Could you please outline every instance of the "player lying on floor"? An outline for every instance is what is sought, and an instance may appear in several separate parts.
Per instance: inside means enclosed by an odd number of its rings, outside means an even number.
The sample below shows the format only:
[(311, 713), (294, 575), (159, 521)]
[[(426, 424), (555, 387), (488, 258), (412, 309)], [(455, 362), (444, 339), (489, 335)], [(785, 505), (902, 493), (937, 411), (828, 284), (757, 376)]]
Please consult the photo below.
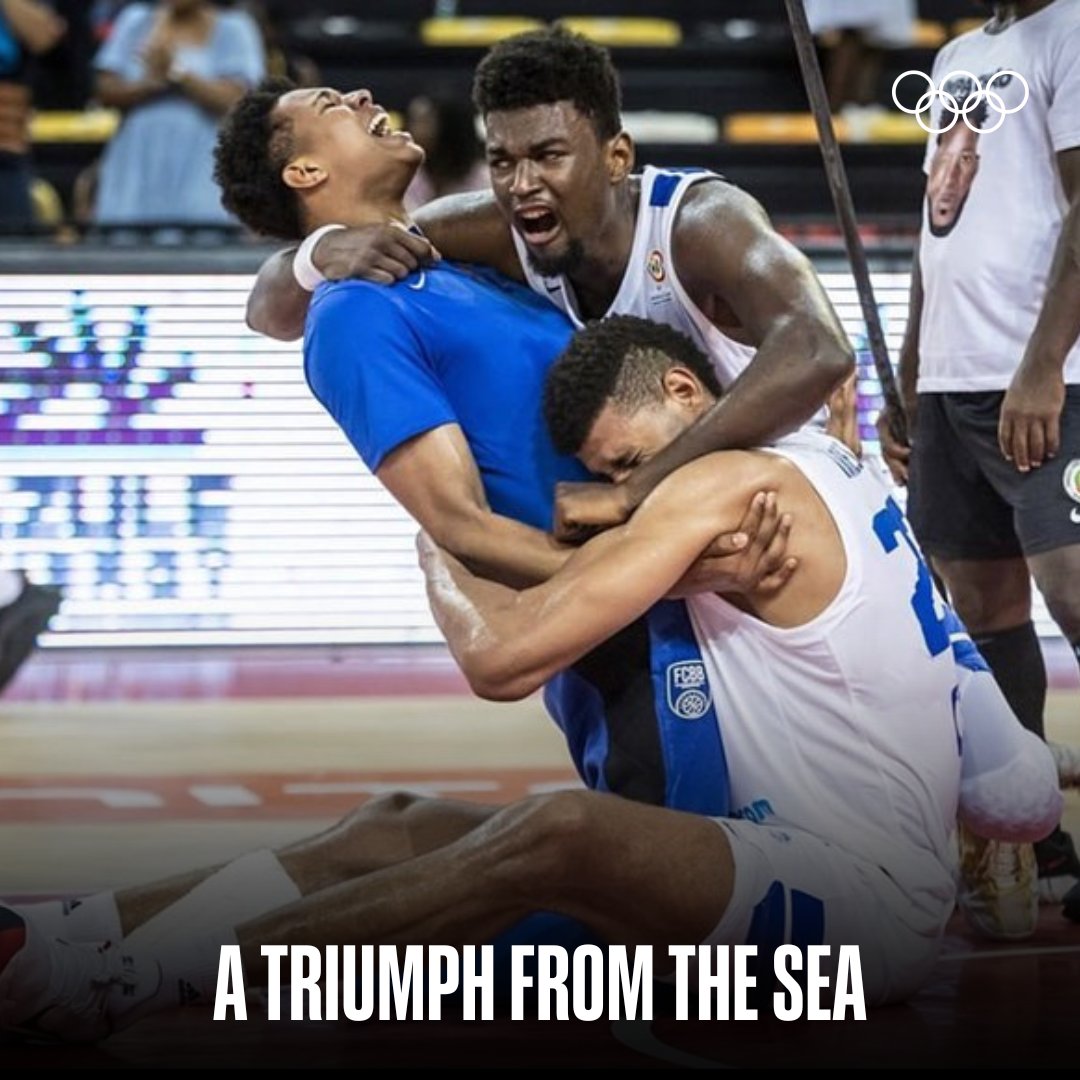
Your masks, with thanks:
[[(72, 940), (94, 936), (94, 913), (64, 915), (58, 906), (0, 910), (0, 1019), (6, 1028), (51, 1032), (65, 1038), (99, 1038), (153, 1011), (214, 994), (221, 945), (240, 944), (248, 986), (263, 978), (262, 945), (484, 943), (532, 911), (551, 911), (579, 920), (610, 944), (653, 945), (661, 959), (672, 944), (822, 944), (859, 946), (866, 999), (871, 1004), (902, 1000), (918, 988), (933, 966), (955, 897), (952, 833), (962, 784), (967, 783), (983, 816), (972, 822), (1026, 840), (1045, 835), (1059, 819), (1061, 801), (1050, 751), (1021, 726), (974, 671), (968, 690), (984, 696), (968, 731), (970, 775), (962, 778), (951, 634), (961, 633), (934, 591), (901, 513), (879, 480), (834, 439), (805, 432), (763, 450), (708, 455), (662, 482), (629, 523), (592, 539), (547, 583), (520, 592), (478, 577), (422, 536), (419, 545), (434, 611), (456, 658), (481, 695), (520, 698), (652, 604), (764, 485), (795, 509), (801, 573), (773, 596), (694, 598), (692, 618), (704, 650), (732, 786), (742, 817), (717, 819), (638, 803), (602, 792), (568, 791), (493, 807), (400, 797), (369, 805), (330, 831), (275, 855), (260, 852), (228, 866), (120, 894), (113, 913), (127, 937), (112, 949)], [(617, 476), (665, 444), (716, 396), (711, 368), (686, 340), (668, 328), (621, 317), (595, 324), (579, 335), (550, 378), (547, 407), (556, 439), (600, 473)]]

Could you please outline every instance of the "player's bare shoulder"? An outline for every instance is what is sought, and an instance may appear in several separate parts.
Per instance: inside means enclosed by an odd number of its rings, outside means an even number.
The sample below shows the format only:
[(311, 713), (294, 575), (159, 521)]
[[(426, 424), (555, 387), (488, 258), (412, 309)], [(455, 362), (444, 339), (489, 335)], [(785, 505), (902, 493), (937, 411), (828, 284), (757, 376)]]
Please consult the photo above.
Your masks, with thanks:
[(746, 335), (730, 301), (737, 292), (747, 258), (764, 234), (772, 234), (772, 227), (762, 205), (744, 190), (720, 178), (712, 178), (692, 184), (677, 210), (672, 236), (672, 254), (677, 275), (693, 301), (719, 329), (733, 338), (753, 343)]
[(745, 190), (719, 177), (711, 177), (693, 184), (687, 191), (678, 209), (674, 229), (674, 241), (702, 239), (709, 231), (742, 224), (768, 225), (768, 218), (761, 204)]
[(755, 493), (768, 490), (777, 491), (798, 482), (800, 474), (783, 457), (760, 450), (727, 450), (707, 454), (679, 468), (657, 486), (646, 502), (663, 502), (685, 511), (692, 507), (725, 509), (740, 516)]

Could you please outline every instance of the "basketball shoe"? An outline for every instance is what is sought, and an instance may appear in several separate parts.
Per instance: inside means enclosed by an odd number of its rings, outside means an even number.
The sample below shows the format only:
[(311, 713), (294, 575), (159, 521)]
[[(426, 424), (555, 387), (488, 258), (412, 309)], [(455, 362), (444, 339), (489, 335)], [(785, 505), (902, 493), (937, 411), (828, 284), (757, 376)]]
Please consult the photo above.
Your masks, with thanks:
[(960, 824), (959, 831), (961, 878), (958, 894), (958, 904), (969, 926), (981, 936), (997, 940), (1016, 940), (1032, 936), (1037, 925), (1039, 895), (1036, 883), (1036, 861), (1032, 845), (1009, 843), (981, 838)]
[[(12, 908), (0, 904), (0, 1030), (33, 1038), (66, 1042), (92, 1042), (104, 1039), (113, 1031), (109, 1005), (114, 998), (133, 994), (139, 978), (131, 958), (122, 948), (104, 944), (70, 943), (62, 939), (48, 939), (36, 930), (34, 923)], [(159, 973), (150, 973), (151, 978), (160, 979)]]
[(1071, 836), (1059, 827), (1045, 839), (1034, 844), (1038, 868), (1039, 892), (1041, 902), (1048, 904), (1062, 903), (1065, 916), (1074, 921), (1080, 921), (1080, 862)]

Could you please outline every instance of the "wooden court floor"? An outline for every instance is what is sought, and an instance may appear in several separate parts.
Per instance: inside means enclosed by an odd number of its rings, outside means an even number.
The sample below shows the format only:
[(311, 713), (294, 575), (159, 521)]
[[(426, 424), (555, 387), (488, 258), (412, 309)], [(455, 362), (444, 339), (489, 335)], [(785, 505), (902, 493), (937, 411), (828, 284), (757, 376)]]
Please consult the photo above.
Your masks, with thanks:
[[(252, 654), (245, 658), (187, 653), (42, 658), (31, 664), (0, 704), (0, 896), (13, 899), (76, 894), (144, 881), (314, 832), (372, 795), (398, 789), (494, 802), (575, 783), (560, 736), (535, 699), (509, 706), (472, 700), (439, 650), (354, 654)], [(0, 1046), (5, 1065), (33, 1068), (224, 1067), (231, 1068), (494, 1067), (1058, 1067), (1072, 1065), (1080, 1002), (1080, 928), (1045, 907), (1036, 937), (1014, 945), (979, 943), (954, 919), (942, 959), (927, 987), (906, 1005), (872, 1011), (866, 1023), (677, 1022), (659, 1001), (659, 1018), (649, 1023), (497, 1021), (381, 1022), (370, 1024), (251, 1021), (214, 1023), (206, 1010), (190, 1010), (153, 1017), (93, 1048)], [(1080, 743), (1080, 693), (1064, 680), (1051, 694), (1048, 734)], [(1080, 795), (1069, 794), (1065, 825), (1080, 837)]]

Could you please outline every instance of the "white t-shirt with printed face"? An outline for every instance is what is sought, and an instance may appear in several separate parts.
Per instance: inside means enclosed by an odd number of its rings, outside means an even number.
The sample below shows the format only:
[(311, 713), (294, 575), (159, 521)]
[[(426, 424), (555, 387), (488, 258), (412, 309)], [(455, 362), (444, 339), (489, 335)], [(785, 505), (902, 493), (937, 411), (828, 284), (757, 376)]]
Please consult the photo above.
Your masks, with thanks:
[[(929, 136), (924, 166), (928, 178), (919, 251), (924, 300), (920, 331), (919, 392), (1003, 390), (1008, 387), (1035, 327), (1067, 205), (1055, 154), (1080, 145), (1080, 2), (1055, 0), (1049, 6), (992, 34), (983, 26), (947, 44), (936, 57), (931, 78), (967, 109), (971, 125), (992, 131), (972, 132), (962, 118), (946, 133)], [(1022, 108), (1002, 118), (993, 102), (971, 107), (974, 75), (984, 87), (995, 72), (1018, 72), (1027, 83), (1029, 96)], [(1024, 83), (1012, 74), (995, 78), (990, 89), (1012, 110), (1024, 100)], [(935, 97), (931, 114), (921, 114), (932, 128), (944, 128), (953, 114)], [(1067, 356), (1065, 375), (1067, 383), (1080, 383), (1080, 343)]]

